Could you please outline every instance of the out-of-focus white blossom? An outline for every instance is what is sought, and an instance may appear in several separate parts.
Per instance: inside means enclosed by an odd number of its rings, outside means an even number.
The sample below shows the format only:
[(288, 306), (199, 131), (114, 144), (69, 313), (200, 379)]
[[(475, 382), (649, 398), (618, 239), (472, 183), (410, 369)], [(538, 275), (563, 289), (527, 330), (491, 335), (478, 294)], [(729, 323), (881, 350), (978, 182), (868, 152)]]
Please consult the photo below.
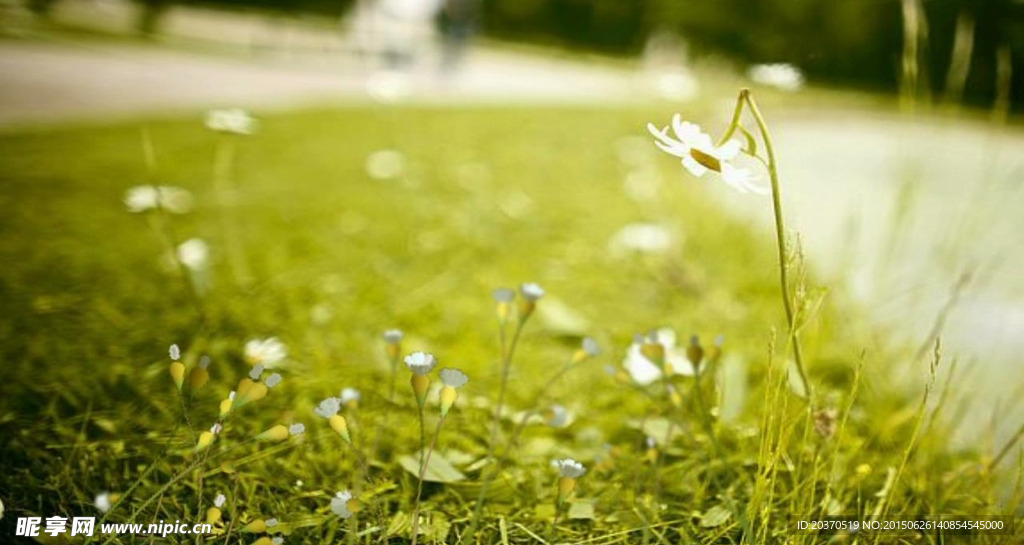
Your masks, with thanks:
[(632, 223), (621, 228), (612, 238), (609, 243), (610, 250), (613, 254), (640, 253), (658, 254), (663, 253), (670, 249), (673, 241), (672, 235), (668, 229), (662, 225), (651, 223)]
[(188, 269), (194, 271), (202, 271), (208, 266), (209, 258), (209, 247), (207, 243), (201, 239), (197, 238), (191, 238), (178, 245), (176, 252), (178, 261)]
[(786, 63), (771, 63), (769, 64), (757, 64), (750, 67), (747, 72), (747, 76), (753, 81), (758, 84), (772, 87), (786, 91), (795, 91), (801, 89), (805, 82), (804, 74), (796, 66)]
[(558, 469), (562, 477), (566, 477), (575, 479), (586, 473), (586, 468), (581, 463), (567, 457), (566, 459), (556, 460), (551, 463), (557, 469)]
[(520, 292), (523, 298), (528, 301), (536, 301), (542, 298), (545, 294), (545, 290), (537, 283), (525, 283), (520, 286)]
[(459, 388), (465, 385), (469, 380), (467, 375), (458, 369), (450, 368), (445, 368), (440, 371), (439, 374), (441, 380), (444, 385), (454, 388)]
[(209, 129), (217, 132), (242, 135), (250, 135), (254, 133), (257, 127), (257, 122), (249, 113), (242, 109), (238, 108), (231, 108), (229, 109), (221, 109), (209, 111), (206, 116), (205, 124)]
[(375, 179), (382, 180), (386, 180), (398, 178), (405, 172), (406, 166), (406, 159), (403, 153), (396, 150), (386, 149), (373, 152), (367, 157), (365, 165), (366, 171), (369, 176)]
[(180, 187), (166, 186), (140, 185), (129, 188), (126, 192), (123, 201), (128, 210), (133, 213), (139, 213), (160, 208), (172, 213), (181, 214), (187, 213), (193, 208), (194, 200), (190, 192)]
[(288, 353), (287, 348), (276, 336), (263, 339), (252, 339), (245, 344), (244, 351), (245, 357), (248, 362), (253, 365), (260, 364), (266, 369), (272, 369), (281, 365), (287, 357)]
[(282, 377), (280, 373), (273, 373), (264, 381), (265, 385), (269, 388), (274, 388), (282, 382)]
[(350, 518), (353, 514), (349, 508), (348, 504), (352, 499), (353, 497), (350, 491), (347, 490), (343, 491), (339, 491), (331, 501), (331, 509), (333, 513), (341, 518), (346, 519)]
[(419, 351), (408, 355), (404, 358), (404, 362), (411, 372), (421, 376), (428, 374), (437, 366), (438, 362), (436, 358), (431, 354)]
[(692, 376), (694, 372), (692, 364), (687, 360), (685, 347), (676, 347), (676, 335), (674, 331), (664, 327), (652, 335), (653, 339), (638, 338), (631, 345), (623, 362), (623, 366), (637, 384), (646, 385), (660, 379), (664, 374), (663, 367), (647, 358), (642, 351), (643, 344), (647, 342), (654, 342), (660, 344), (664, 349), (665, 364), (671, 369), (673, 374)]
[(336, 397), (328, 397), (320, 402), (318, 406), (314, 411), (317, 415), (328, 419), (336, 414), (340, 411), (341, 405), (340, 399)]

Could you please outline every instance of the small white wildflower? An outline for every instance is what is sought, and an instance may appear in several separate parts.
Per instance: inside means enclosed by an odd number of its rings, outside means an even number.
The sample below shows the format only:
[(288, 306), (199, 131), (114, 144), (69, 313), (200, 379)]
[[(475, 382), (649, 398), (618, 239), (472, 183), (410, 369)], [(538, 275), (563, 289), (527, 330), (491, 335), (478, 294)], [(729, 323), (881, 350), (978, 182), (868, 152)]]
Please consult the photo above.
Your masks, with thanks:
[(654, 333), (650, 339), (646, 339), (638, 335), (628, 350), (623, 362), (623, 366), (637, 384), (647, 385), (663, 377), (663, 367), (647, 358), (642, 351), (642, 347), (645, 342), (653, 342), (663, 345), (665, 362), (674, 374), (689, 376), (694, 374), (693, 367), (687, 358), (685, 348), (676, 347), (676, 336), (673, 330), (665, 328)]
[(805, 80), (803, 73), (796, 67), (787, 63), (772, 63), (770, 64), (757, 64), (750, 67), (747, 72), (747, 76), (756, 83), (786, 91), (796, 91), (803, 87)]
[(295, 487), (298, 488), (302, 488), (304, 485), (304, 481), (300, 479), (297, 479), (294, 484)]
[(169, 350), (169, 355), (172, 360), (176, 361), (180, 360), (180, 350), (177, 344), (171, 344)]
[(305, 425), (302, 423), (292, 424), (289, 428), (289, 434), (294, 436), (295, 435), (302, 435), (305, 431)]
[(267, 528), (271, 528), (275, 527), (279, 524), (279, 520), (275, 518), (265, 519), (265, 524)]
[(284, 542), (284, 538), (280, 536), (276, 536), (270, 540), (275, 545), (282, 545)]
[(586, 468), (581, 463), (569, 458), (559, 460), (555, 460), (552, 465), (558, 469), (562, 477), (577, 478), (586, 473)]
[(361, 393), (357, 389), (346, 387), (340, 393), (340, 401), (342, 405), (347, 405), (351, 402), (359, 402), (361, 399)]
[(130, 188), (126, 191), (123, 201), (128, 210), (133, 213), (139, 213), (160, 208), (176, 214), (183, 214), (189, 212), (193, 206), (193, 195), (188, 191), (179, 187), (144, 185)]
[(376, 151), (372, 153), (367, 157), (365, 166), (367, 174), (374, 179), (383, 180), (398, 178), (405, 172), (406, 166), (406, 160), (404, 155), (400, 151), (384, 149)]
[(348, 507), (348, 503), (353, 497), (351, 493), (347, 490), (336, 493), (336, 498), (332, 498), (331, 503), (331, 509), (334, 514), (344, 519), (351, 518), (352, 514)]
[(208, 355), (204, 355), (200, 357), (198, 364), (201, 369), (207, 369), (211, 363), (211, 359)]
[(213, 434), (215, 435), (219, 434), (222, 430), (223, 428), (222, 424), (218, 422), (212, 425), (209, 431)]
[(492, 291), (492, 295), (495, 301), (499, 303), (508, 303), (515, 299), (515, 291), (509, 288), (498, 288)]
[(209, 247), (207, 243), (201, 239), (197, 238), (191, 238), (178, 245), (176, 251), (176, 255), (179, 262), (187, 268), (193, 271), (202, 271), (207, 267), (209, 258)]
[(252, 339), (245, 344), (244, 351), (246, 359), (252, 364), (262, 364), (265, 369), (272, 369), (281, 365), (288, 355), (287, 347), (276, 337), (270, 337), (263, 339)]
[(596, 340), (590, 337), (585, 337), (582, 342), (582, 347), (588, 356), (593, 357), (597, 356), (601, 354), (601, 350), (599, 345)]
[(374, 100), (381, 103), (392, 104), (403, 100), (409, 97), (412, 92), (412, 84), (409, 76), (402, 72), (395, 70), (378, 71), (373, 74), (367, 79), (366, 86), (366, 90), (369, 96)]
[(96, 509), (103, 513), (105, 513), (109, 511), (112, 505), (111, 496), (109, 492), (101, 492), (95, 496), (94, 501), (94, 505)]
[(255, 381), (260, 379), (261, 376), (264, 371), (264, 366), (261, 364), (256, 364), (250, 371), (248, 375), (250, 379)]
[(215, 497), (214, 502), (215, 507), (220, 508), (225, 504), (226, 500), (226, 496), (222, 493), (220, 494), (219, 494)]
[(645, 442), (647, 448), (650, 449), (656, 448), (657, 444), (657, 442), (653, 436), (647, 436)]
[(533, 302), (539, 300), (545, 295), (545, 291), (541, 286), (536, 283), (525, 283), (520, 286), (520, 292), (525, 300)]
[[(736, 167), (729, 162), (741, 152), (741, 143), (734, 139), (719, 146), (714, 143), (709, 135), (703, 132), (698, 124), (683, 122), (679, 114), (674, 114), (671, 125), (660, 129), (652, 123), (648, 123), (648, 130), (655, 139), (655, 143), (662, 151), (680, 158), (684, 167), (694, 176), (701, 177), (709, 171), (718, 172), (725, 183), (742, 192), (753, 192), (763, 194), (768, 192), (767, 188), (754, 183), (754, 177), (748, 170)], [(671, 128), (674, 136), (668, 135)]]
[(209, 111), (206, 117), (205, 124), (209, 129), (217, 132), (244, 135), (250, 135), (254, 133), (257, 127), (257, 122), (249, 113), (242, 109), (238, 108), (232, 108), (230, 109), (221, 109)]
[(564, 406), (556, 404), (552, 406), (549, 412), (547, 420), (548, 425), (555, 428), (562, 428), (567, 427), (570, 415), (568, 411)]
[(328, 397), (320, 402), (318, 406), (314, 411), (317, 415), (328, 419), (332, 416), (336, 415), (339, 411), (341, 406), (340, 399), (336, 397)]
[(389, 344), (397, 344), (401, 342), (404, 337), (404, 333), (398, 329), (390, 329), (385, 331), (383, 335), (384, 340)]
[(233, 401), (235, 400), (237, 393), (237, 392), (233, 390), (231, 391), (230, 392), (228, 398)]
[(264, 381), (265, 385), (269, 388), (274, 388), (282, 382), (282, 377), (280, 373), (273, 373)]
[(417, 375), (423, 376), (431, 372), (437, 366), (438, 362), (434, 355), (419, 351), (408, 355), (404, 358), (404, 362), (410, 370)]
[(439, 371), (440, 379), (444, 385), (454, 388), (459, 388), (466, 384), (469, 380), (467, 375), (458, 369), (450, 368), (446, 368)]

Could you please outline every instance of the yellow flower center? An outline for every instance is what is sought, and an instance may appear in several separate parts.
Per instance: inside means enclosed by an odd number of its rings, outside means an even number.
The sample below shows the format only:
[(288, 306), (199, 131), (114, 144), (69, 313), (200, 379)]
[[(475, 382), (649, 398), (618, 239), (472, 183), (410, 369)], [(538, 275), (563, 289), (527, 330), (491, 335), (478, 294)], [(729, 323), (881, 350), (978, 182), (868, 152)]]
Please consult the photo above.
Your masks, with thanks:
[(691, 157), (704, 167), (717, 172), (721, 172), (721, 162), (716, 158), (695, 148), (691, 148), (690, 153)]

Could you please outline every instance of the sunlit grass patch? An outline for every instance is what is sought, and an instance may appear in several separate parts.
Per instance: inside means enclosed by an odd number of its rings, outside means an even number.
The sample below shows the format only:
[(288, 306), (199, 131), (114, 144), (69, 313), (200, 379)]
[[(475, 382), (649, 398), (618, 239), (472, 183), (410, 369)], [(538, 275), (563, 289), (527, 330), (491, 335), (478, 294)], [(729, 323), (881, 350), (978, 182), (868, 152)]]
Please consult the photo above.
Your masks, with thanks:
[[(137, 124), (0, 137), (1, 261), (2, 384), (6, 471), (0, 478), (8, 513), (92, 513), (96, 493), (124, 494), (142, 472), (149, 471), (126, 505), (144, 518), (203, 520), (217, 507), (223, 533), (283, 534), (289, 542), (409, 540), (418, 521), (424, 543), (457, 541), (473, 526), (479, 543), (553, 541), (601, 543), (736, 542), (743, 531), (748, 542), (812, 542), (787, 530), (796, 514), (1003, 514), (1011, 510), (995, 501), (1005, 488), (976, 453), (947, 453), (941, 423), (928, 419), (921, 393), (888, 385), (888, 368), (901, 365), (900, 354), (867, 353), (843, 334), (859, 320), (827, 307), (804, 330), (808, 371), (825, 404), (813, 414), (793, 395), (781, 355), (786, 337), (770, 237), (746, 231), (705, 200), (708, 192), (729, 189), (686, 177), (647, 141), (644, 125), (663, 111), (568, 109), (397, 109), (312, 112), (262, 117), (258, 134), (245, 138), (208, 132), (199, 118), (147, 123), (148, 149)], [(243, 444), (223, 464), (210, 464), (138, 509), (188, 464), (204, 432), (212, 435), (202, 450), (222, 448), (207, 426), (225, 416), (224, 400), (246, 380), (267, 385), (272, 364), (284, 383), (230, 424), (237, 437), (266, 437), (267, 445)], [(667, 337), (643, 335), (665, 326), (726, 341), (705, 344), (698, 358), (679, 340), (680, 358), (714, 365), (700, 383), (685, 375), (647, 388), (622, 366), (634, 352), (651, 354)], [(429, 431), (442, 428), (440, 380), (405, 388), (404, 357), (418, 351), (469, 375), (430, 459), (422, 454)], [(156, 225), (125, 207), (125, 192), (144, 183), (181, 188), (193, 196), (190, 209)], [(194, 267), (174, 268), (174, 250), (188, 240), (202, 240), (209, 251)], [(624, 225), (657, 224), (657, 244), (622, 243)], [(556, 404), (573, 414), (567, 425), (551, 426), (535, 415)], [(552, 470), (555, 459), (585, 464), (586, 476)], [(513, 359), (506, 348), (518, 319), (526, 315)], [(204, 288), (193, 293), (185, 279), (202, 269)], [(179, 345), (180, 371), (168, 361), (170, 343)], [(183, 421), (178, 388), (190, 392), (185, 398), (191, 423)], [(493, 289), (523, 283), (520, 294)]]

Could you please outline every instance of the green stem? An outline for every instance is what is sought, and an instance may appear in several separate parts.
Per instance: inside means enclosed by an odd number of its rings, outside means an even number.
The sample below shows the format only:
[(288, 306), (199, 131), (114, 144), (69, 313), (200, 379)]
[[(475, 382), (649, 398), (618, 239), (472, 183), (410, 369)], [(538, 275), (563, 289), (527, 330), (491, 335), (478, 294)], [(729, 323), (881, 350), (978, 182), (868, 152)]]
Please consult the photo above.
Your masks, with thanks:
[(790, 293), (788, 274), (786, 233), (782, 208), (780, 184), (777, 169), (777, 165), (772, 140), (766, 123), (749, 90), (745, 89), (740, 92), (740, 99), (747, 104), (755, 120), (764, 143), (768, 161), (768, 168), (771, 186), (779, 264), (781, 291), (787, 322), (789, 339), (792, 346), (795, 365), (809, 403), (813, 398), (812, 388), (806, 373), (797, 329), (792, 297)]
[(419, 526), (419, 516), (423, 484), (427, 467), (430, 457), (436, 446), (437, 440), (445, 419), (443, 415), (439, 420), (429, 448), (424, 458), (421, 450), (421, 464), (419, 474), (419, 479), (414, 509), (412, 517), (412, 545), (416, 545), (418, 540)]

